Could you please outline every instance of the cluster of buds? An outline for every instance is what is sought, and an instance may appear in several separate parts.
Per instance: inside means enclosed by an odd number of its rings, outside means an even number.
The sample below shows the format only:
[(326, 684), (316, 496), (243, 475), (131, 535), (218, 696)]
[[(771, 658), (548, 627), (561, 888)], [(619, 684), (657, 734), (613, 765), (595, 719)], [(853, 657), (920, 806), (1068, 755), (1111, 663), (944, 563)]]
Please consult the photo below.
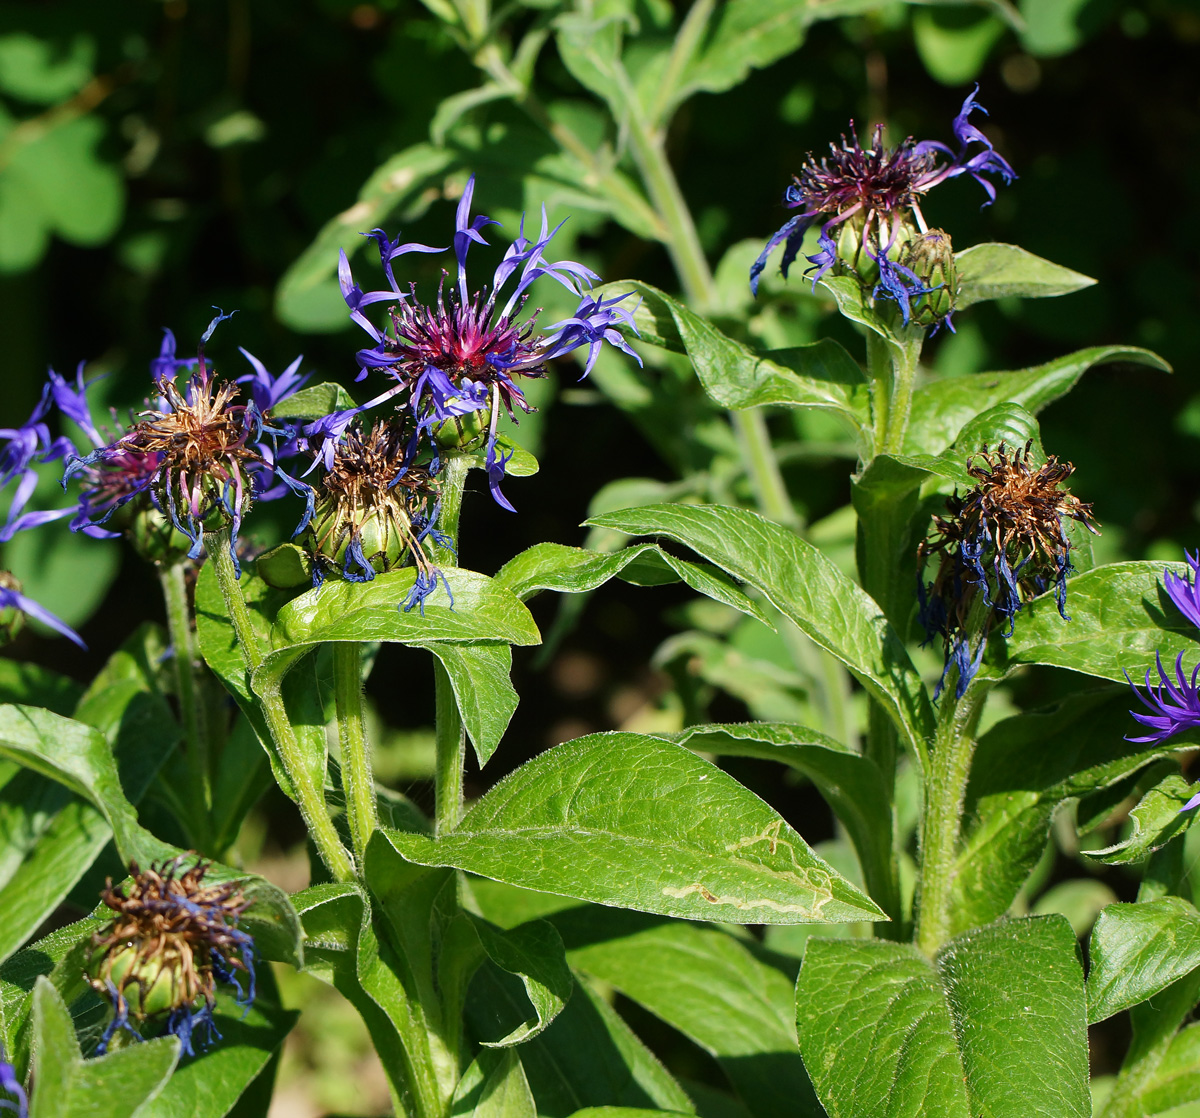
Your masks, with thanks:
[[(996, 625), (1007, 626), (1006, 635), (1010, 635), (1023, 602), (1053, 587), (1059, 612), (1066, 619), (1066, 579), (1072, 568), (1065, 521), (1074, 520), (1097, 534), (1090, 507), (1061, 487), (1074, 468), (1051, 457), (1042, 466), (1033, 466), (1030, 442), (1014, 452), (1002, 442), (993, 454), (986, 445), (967, 462), (967, 471), (977, 484), (960, 497), (957, 491), (947, 501), (947, 515), (934, 517), (932, 534), (918, 548), (920, 619), (930, 639), (941, 635), (946, 644), (946, 672), (953, 663), (958, 672), (955, 698), (961, 698), (978, 669), (988, 632)], [(932, 584), (925, 584), (925, 566), (935, 556), (939, 562)]]
[(749, 271), (751, 288), (755, 292), (769, 255), (779, 244), (785, 245), (780, 266), (784, 277), (798, 254), (807, 230), (820, 223), (818, 251), (807, 257), (814, 285), (830, 271), (856, 277), (868, 298), (894, 301), (904, 325), (950, 326), (958, 288), (949, 236), (942, 231), (929, 229), (921, 209), (920, 198), (942, 182), (967, 173), (982, 185), (991, 203), (996, 189), (985, 175), (996, 174), (1007, 184), (1017, 176), (970, 119), (972, 112), (987, 112), (975, 99), (978, 86), (964, 101), (953, 123), (958, 151), (936, 141), (915, 142), (910, 136), (891, 149), (884, 145), (882, 124), (874, 128), (868, 148), (854, 135), (830, 146), (830, 154), (818, 160), (812, 153), (783, 195), (786, 207), (801, 210), (773, 235)]
[[(87, 973), (93, 989), (111, 1002), (113, 1014), (96, 1051), (101, 1054), (121, 1028), (140, 1040), (140, 1029), (149, 1023), (164, 1022), (166, 1032), (179, 1036), (184, 1052), (193, 1054), (192, 1037), (198, 1028), (205, 1028), (209, 1038), (216, 1031), (213, 1016), (218, 981), (235, 987), (237, 1003), (248, 1008), (255, 996), (254, 944), (251, 936), (236, 926), (248, 903), (237, 886), (226, 883), (205, 884), (208, 865), (200, 860), (184, 870), (182, 857), (164, 865), (153, 865), (145, 871), (131, 863), (131, 882), (117, 887), (109, 879), (101, 899), (115, 914), (112, 920), (93, 935)], [(246, 975), (247, 985), (243, 991), (236, 972)]]

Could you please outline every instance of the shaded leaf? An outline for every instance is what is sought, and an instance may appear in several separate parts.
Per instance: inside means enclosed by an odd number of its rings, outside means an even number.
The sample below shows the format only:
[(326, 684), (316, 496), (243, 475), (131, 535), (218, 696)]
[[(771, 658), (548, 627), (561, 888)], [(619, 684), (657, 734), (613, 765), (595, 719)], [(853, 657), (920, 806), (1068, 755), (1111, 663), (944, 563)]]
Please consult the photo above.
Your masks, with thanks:
[(1082, 851), (1087, 856), (1108, 864), (1126, 865), (1143, 861), (1173, 838), (1187, 830), (1195, 822), (1195, 811), (1184, 812), (1180, 810), (1191, 798), (1194, 790), (1180, 773), (1171, 773), (1146, 792), (1138, 804), (1130, 811), (1131, 833), (1122, 841), (1100, 850)]
[(497, 747), (518, 705), (518, 696), (510, 681), (512, 658), (510, 645), (502, 642), (478, 642), (473, 644), (442, 642), (413, 642), (415, 647), (426, 648), (439, 659), (447, 671), (463, 723), (481, 768), (487, 763)]
[(536, 1105), (519, 1058), (514, 1051), (495, 1053), (485, 1051), (480, 1053), (467, 1069), (456, 1088), (450, 1109), (451, 1118), (537, 1118)]

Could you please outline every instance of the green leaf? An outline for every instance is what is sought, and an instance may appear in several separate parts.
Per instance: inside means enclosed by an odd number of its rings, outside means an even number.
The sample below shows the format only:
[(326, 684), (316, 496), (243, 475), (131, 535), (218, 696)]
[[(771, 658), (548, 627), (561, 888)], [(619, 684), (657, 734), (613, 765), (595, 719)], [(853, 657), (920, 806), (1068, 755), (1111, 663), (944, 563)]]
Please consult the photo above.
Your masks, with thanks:
[(830, 1118), (859, 1118), (863, 1115), (935, 1114), (942, 1118), (1032, 1118), (1086, 1118), (1090, 1115), (1084, 989), (1072, 929), (1061, 916), (1002, 921), (956, 938), (931, 961), (910, 945), (878, 941), (810, 939), (797, 986), (798, 1028), (802, 1054)]
[(1188, 1112), (1175, 1112), (1174, 1108), (1200, 1100), (1200, 1023), (1185, 1026), (1171, 1041), (1167, 1051), (1137, 1098), (1142, 1113), (1156, 1115), (1169, 1113), (1175, 1118), (1192, 1118)]
[(302, 332), (326, 332), (350, 326), (349, 313), (340, 292), (337, 276), (339, 248), (351, 258), (363, 242), (361, 233), (384, 224), (393, 211), (403, 206), (410, 221), (425, 211), (435, 193), (427, 189), (433, 184), (440, 186), (457, 165), (456, 154), (422, 142), (405, 149), (382, 163), (362, 187), (356, 203), (329, 221), (286, 272), (276, 292), (276, 311), (285, 325)]
[(874, 904), (817, 858), (780, 816), (724, 772), (681, 747), (633, 733), (594, 734), (546, 751), (511, 774), (479, 800), (455, 830), (435, 840), (390, 832), (386, 837), (404, 857), (419, 864), (451, 866), (523, 887), (666, 915), (744, 923), (841, 922), (882, 917)]
[(1102, 911), (1092, 931), (1089, 952), (1090, 968), (1087, 983), (1089, 1023), (1094, 1024), (1146, 1000), (1200, 966), (1200, 914), (1191, 904), (1179, 897), (1167, 896), (1149, 902), (1111, 904)]
[(179, 1058), (179, 1043), (176, 1037), (161, 1038), (123, 1048), (97, 1059), (85, 1061), (81, 1056), (68, 1007), (47, 979), (39, 978), (35, 987), (33, 1017), (36, 1086), (32, 1094), (30, 1118), (145, 1118), (147, 1104), (157, 1097), (166, 1084)]
[[(583, 1108), (613, 1105), (693, 1114), (694, 1108), (688, 1096), (609, 1004), (583, 983), (550, 1028), (521, 1047), (519, 1055), (541, 1114), (560, 1118)], [(507, 991), (496, 982), (496, 972), (487, 965), (477, 975), (467, 1009), (469, 1022), (476, 1035), (494, 1035), (497, 1031), (496, 1006), (508, 1000)]]
[(532, 546), (511, 559), (495, 576), (495, 581), (508, 588), (524, 602), (542, 589), (570, 593), (583, 593), (597, 588), (615, 576), (639, 585), (656, 585), (680, 579), (699, 592), (757, 619), (769, 628), (775, 629), (769, 618), (757, 603), (750, 599), (717, 568), (699, 565), (674, 556), (647, 542), (611, 553), (582, 549), (551, 543), (540, 543)]
[(974, 417), (1003, 402), (1019, 404), (1035, 415), (1046, 406), (1069, 392), (1088, 369), (1100, 364), (1117, 361), (1146, 366), (1166, 372), (1171, 372), (1170, 366), (1151, 351), (1134, 347), (1100, 346), (1082, 350), (1039, 366), (1009, 372), (988, 372), (965, 376), (946, 377), (926, 383), (915, 391), (905, 447), (907, 453), (941, 454)]
[(510, 681), (512, 659), (511, 646), (503, 642), (478, 642), (473, 644), (442, 642), (413, 642), (414, 646), (426, 648), (441, 661), (447, 672), (463, 722), (481, 768), (486, 764), (495, 751), (518, 705), (518, 696)]
[[(1066, 606), (1070, 622), (1059, 617), (1053, 591), (1026, 604), (1017, 618), (1014, 634), (1005, 642), (994, 637), (988, 646), (999, 671), (1006, 673), (1023, 664), (1047, 664), (1111, 680), (1143, 680), (1147, 669), (1153, 669), (1156, 651), (1170, 671), (1179, 652), (1191, 657), (1200, 649), (1195, 626), (1182, 615), (1168, 597), (1162, 583), (1164, 563), (1140, 560), (1095, 567), (1067, 580)], [(1186, 564), (1166, 564), (1182, 575), (1188, 572)]]
[(467, 1069), (455, 1090), (450, 1110), (451, 1118), (537, 1118), (536, 1105), (519, 1058), (514, 1051), (494, 1053), (484, 1051), (476, 1058)]
[(752, 1113), (767, 1118), (782, 1114), (817, 1114), (819, 1109), (797, 1048), (792, 973), (761, 948), (716, 927), (614, 910), (598, 910), (590, 906), (568, 909), (550, 918), (563, 935), (571, 965), (612, 986), (678, 1030), (715, 1057)]
[(81, 32), (74, 35), (68, 44), (40, 38), (24, 32), (15, 32), (0, 36), (0, 90), (24, 101), (50, 105), (65, 100), (84, 86), (92, 76), (95, 56), (95, 43), (91, 36)]
[(574, 981), (568, 968), (560, 935), (552, 924), (544, 920), (534, 920), (508, 930), (501, 930), (480, 919), (475, 919), (474, 926), (482, 947), (492, 962), (503, 970), (520, 978), (536, 1017), (526, 1021), (497, 1041), (482, 1041), (485, 1047), (500, 1048), (520, 1044), (540, 1034), (564, 1008), (574, 988)]
[(652, 313), (655, 325), (647, 331), (646, 341), (669, 340), (671, 329), (665, 322), (667, 314), (707, 393), (720, 405), (736, 410), (768, 404), (833, 411), (847, 419), (860, 433), (869, 426), (869, 391), (863, 373), (849, 353), (838, 343), (830, 338), (805, 346), (759, 353), (719, 332), (712, 324), (656, 288), (635, 280), (604, 285), (603, 292), (632, 291), (642, 298), (642, 314)]
[(681, 1112), (610, 1106), (608, 1107), (589, 1107), (576, 1111), (569, 1118), (662, 1118)]
[(270, 417), (277, 419), (317, 419), (330, 414), (335, 411), (346, 410), (355, 407), (355, 402), (343, 386), (335, 382), (323, 382), (303, 388), (270, 409)]
[(1089, 857), (1108, 864), (1125, 865), (1143, 861), (1191, 826), (1196, 818), (1195, 812), (1181, 812), (1182, 807), (1191, 799), (1194, 790), (1180, 773), (1172, 773), (1148, 790), (1137, 805), (1130, 811), (1131, 833), (1121, 841), (1103, 849), (1081, 852)]
[(942, 84), (956, 86), (971, 81), (977, 77), (993, 47), (1006, 31), (1005, 23), (990, 14), (957, 8), (946, 10), (921, 9), (913, 13), (912, 24), (914, 44), (928, 72)]
[(0, 702), (25, 704), (42, 707), (62, 715), (70, 715), (83, 692), (83, 687), (73, 679), (39, 665), (21, 662), (6, 658), (0, 658)]
[(841, 743), (806, 727), (780, 723), (759, 723), (696, 725), (670, 738), (694, 750), (728, 756), (745, 756), (781, 762), (810, 778), (846, 828), (855, 846), (870, 895), (894, 919), (898, 919), (899, 899), (895, 892), (895, 872), (891, 830), (891, 806), (876, 764)]
[(932, 734), (933, 717), (928, 695), (904, 648), (875, 603), (816, 548), (779, 525), (746, 510), (720, 506), (686, 506), (658, 505), (623, 511), (589, 519), (587, 524), (617, 529), (632, 535), (661, 534), (680, 541), (734, 576), (758, 588), (811, 639), (839, 659), (891, 715), (918, 764), (924, 765), (925, 740)]
[(1017, 246), (997, 243), (982, 243), (955, 253), (960, 288), (956, 308), (961, 309), (982, 301), (1015, 296), (1036, 298), (1056, 296), (1073, 292), (1095, 284), (1096, 280), (1036, 256)]
[(1132, 699), (1127, 686), (1088, 690), (1072, 695), (1050, 708), (1003, 719), (981, 736), (977, 749), (967, 790), (965, 840), (956, 869), (953, 911), (957, 930), (991, 921), (1006, 911), (1044, 850), (1054, 809), (1064, 800), (1115, 787), (1153, 761), (1200, 740), (1194, 732), (1164, 746), (1126, 741), (1114, 727), (1133, 724), (1127, 713)]

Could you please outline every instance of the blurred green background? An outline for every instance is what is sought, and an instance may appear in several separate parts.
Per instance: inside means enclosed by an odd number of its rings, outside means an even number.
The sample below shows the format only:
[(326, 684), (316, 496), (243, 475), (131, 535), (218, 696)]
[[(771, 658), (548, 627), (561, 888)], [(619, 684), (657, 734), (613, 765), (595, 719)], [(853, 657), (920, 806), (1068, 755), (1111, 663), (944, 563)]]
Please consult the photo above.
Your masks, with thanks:
[[(0, 426), (23, 422), (38, 397), (47, 366), (109, 374), (93, 394), (121, 412), (147, 393), (146, 364), (169, 325), (187, 354), (217, 306), (240, 311), (209, 347), (220, 373), (248, 371), (236, 347), (244, 346), (277, 372), (303, 351), (305, 369), (352, 387), (360, 335), (349, 326), (331, 285), (338, 233), (379, 224), (426, 243), (443, 243), (468, 169), (478, 172), (477, 209), (504, 219), (510, 237), (520, 212), (546, 198), (554, 221), (574, 215), (557, 243), (610, 279), (635, 277), (676, 291), (667, 255), (629, 216), (584, 205), (542, 136), (509, 101), (482, 102), (452, 121), (440, 104), (480, 84), (471, 59), (428, 8), (401, 0), (33, 0), (0, 6)], [(1123, 342), (1153, 347), (1176, 367), (1172, 377), (1129, 366), (1103, 366), (1042, 417), (1045, 448), (1077, 465), (1074, 488), (1104, 524), (1101, 558), (1170, 558), (1200, 544), (1200, 408), (1196, 198), (1200, 176), (1200, 6), (1186, 0), (1023, 0), (1023, 31), (1001, 18), (999, 4), (882, 5), (826, 0), (853, 14), (812, 25), (800, 47), (725, 92), (693, 96), (672, 122), (668, 149), (713, 265), (742, 241), (762, 241), (782, 223), (781, 192), (805, 156), (856, 124), (887, 120), (891, 136), (950, 140), (950, 121), (974, 81), (991, 115), (983, 126), (1022, 177), (985, 210), (976, 185), (961, 179), (938, 190), (924, 212), (962, 247), (983, 240), (1010, 241), (1100, 280), (1095, 287), (1062, 299), (977, 305), (928, 351), (938, 371), (959, 374), (1036, 364), (1081, 346)], [(464, 508), (463, 563), (487, 573), (540, 539), (579, 545), (590, 499), (605, 484), (627, 476), (674, 481), (681, 464), (609, 401), (620, 385), (577, 385), (578, 367), (567, 364), (537, 394), (542, 410), (519, 434), (541, 460), (541, 473), (505, 484), (519, 516), (496, 509), (477, 480)], [(650, 662), (688, 607), (687, 594), (614, 585), (595, 597), (549, 659), (518, 651), (514, 675), (525, 700), (495, 761), (469, 784), (474, 793), (547, 745), (596, 729), (653, 721), (667, 680)], [(28, 631), (6, 652), (88, 678), (140, 620), (162, 616), (139, 560), (117, 543), (97, 544), (56, 525), (8, 544), (3, 558), (37, 598), (81, 629), (90, 651)], [(383, 777), (421, 797), (430, 756), (429, 666), (415, 653), (387, 648), (372, 679)], [(800, 429), (809, 446), (787, 477), (810, 523), (847, 502), (849, 463), (818, 428)], [(605, 122), (550, 43), (537, 58), (536, 81), (556, 112), (599, 143)], [(284, 864), (303, 834), (282, 796), (268, 802), (242, 852)], [(814, 841), (830, 835), (828, 816), (803, 789), (779, 788), (750, 764), (739, 773)], [(635, 6), (648, 36), (667, 33), (683, 10), (656, 0)], [(511, 34), (553, 15), (558, 0), (526, 0), (512, 9)], [(761, 325), (797, 337), (839, 328), (799, 305), (796, 321)], [(281, 535), (291, 512), (269, 508), (250, 521), (264, 543)], [(434, 282), (442, 262), (406, 257), (401, 276)], [(324, 1058), (302, 1033), (284, 1067)], [(727, 694), (711, 708), (719, 718), (746, 718), (746, 707)], [(372, 287), (378, 275), (364, 253), (354, 263), (361, 284)], [(547, 628), (557, 617), (557, 603), (537, 598), (534, 613)], [(63, 500), (48, 477), (43, 502)]]

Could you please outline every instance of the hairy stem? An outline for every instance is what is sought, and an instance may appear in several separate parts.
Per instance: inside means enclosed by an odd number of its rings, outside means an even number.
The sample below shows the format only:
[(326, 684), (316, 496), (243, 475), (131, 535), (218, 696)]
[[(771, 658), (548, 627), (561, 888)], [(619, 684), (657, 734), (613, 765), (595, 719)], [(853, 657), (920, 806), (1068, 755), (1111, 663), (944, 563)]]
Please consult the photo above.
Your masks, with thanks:
[[(463, 800), (463, 768), (465, 761), (465, 731), (449, 676), (440, 660), (434, 656), (435, 698), (435, 834), (440, 835), (455, 829), (461, 819)], [(448, 458), (439, 474), (440, 502), (439, 530), (453, 546), (437, 548), (437, 560), (444, 567), (457, 566), (458, 530), (463, 490), (470, 463), (469, 457), (453, 454)]]
[[(280, 761), (292, 784), (298, 805), (310, 835), (329, 871), (337, 882), (354, 880), (354, 867), (350, 856), (340, 841), (327, 811), (322, 788), (315, 783), (304, 761), (303, 752), (287, 713), (279, 685), (275, 683), (262, 688), (258, 695), (266, 721)], [(237, 637), (239, 648), (251, 673), (262, 664), (263, 652), (240, 587), (230, 552), (230, 533), (227, 527), (205, 535), (205, 545)]]
[(183, 563), (175, 563), (158, 569), (164, 597), (170, 640), (174, 655), (176, 693), (185, 735), (187, 759), (193, 782), (193, 796), (197, 801), (192, 822), (197, 831), (196, 841), (203, 849), (211, 844), (210, 821), (212, 802), (211, 760), (203, 707), (198, 691), (196, 652)]
[(759, 407), (731, 412), (731, 417), (759, 509), (763, 515), (793, 530), (800, 529), (800, 520), (785, 486), (771, 442), (763, 411)]
[(336, 710), (341, 758), (341, 771), (347, 814), (354, 852), (360, 871), (364, 868), (366, 847), (378, 825), (377, 808), (373, 774), (364, 720), (362, 681), (362, 646), (359, 642), (339, 641), (332, 644)]

